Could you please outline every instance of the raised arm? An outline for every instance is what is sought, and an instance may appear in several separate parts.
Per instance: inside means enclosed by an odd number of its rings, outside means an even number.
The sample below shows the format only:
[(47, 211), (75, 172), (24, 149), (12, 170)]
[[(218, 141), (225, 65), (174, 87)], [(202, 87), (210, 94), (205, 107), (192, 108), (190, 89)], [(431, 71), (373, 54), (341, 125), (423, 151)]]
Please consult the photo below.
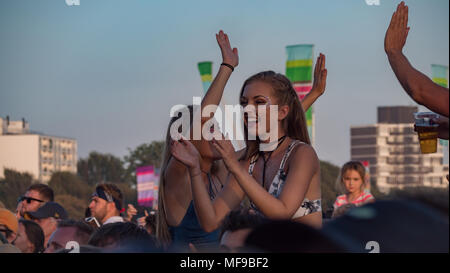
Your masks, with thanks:
[(229, 212), (240, 204), (244, 197), (244, 193), (236, 182), (232, 182), (228, 181), (215, 200), (211, 201), (205, 184), (203, 181), (199, 160), (200, 156), (193, 144), (186, 140), (180, 139), (181, 140), (172, 142), (171, 147), (171, 152), (173, 156), (184, 164), (185, 164), (188, 169), (191, 180), (191, 187), (195, 210), (200, 224), (206, 232), (211, 232), (217, 229), (220, 225), (222, 221)]
[(325, 56), (321, 52), (317, 59), (314, 72), (314, 80), (312, 88), (310, 92), (305, 96), (301, 102), (302, 107), (305, 113), (309, 109), (314, 102), (325, 92), (327, 75), (327, 70), (325, 66)]
[(221, 154), (226, 165), (233, 177), (230, 181), (230, 184), (236, 181), (245, 193), (260, 210), (265, 216), (271, 219), (291, 219), (301, 204), (308, 190), (310, 184), (314, 175), (317, 171), (319, 167), (318, 159), (313, 149), (308, 145), (303, 145), (298, 148), (290, 164), (291, 168), (284, 186), (279, 198), (276, 198), (267, 192), (248, 172), (241, 164), (238, 164), (233, 148), (229, 140), (213, 140), (214, 146)]
[(410, 29), (408, 26), (408, 6), (402, 1), (398, 6), (396, 11), (393, 15), (385, 37), (385, 50), (392, 68), (397, 78), (404, 89), (413, 100), (420, 104), (425, 106), (431, 110), (444, 116), (449, 117), (449, 90), (435, 83), (425, 75), (414, 68), (403, 53), (402, 50), (406, 42), (407, 36)]
[[(232, 72), (231, 68), (225, 65), (221, 65), (217, 74), (208, 90), (203, 99), (201, 105), (201, 111), (208, 105), (219, 105), (223, 94), (224, 89), (229, 78)], [(237, 48), (231, 48), (228, 36), (222, 30), (215, 36), (221, 51), (223, 63), (230, 65), (235, 68), (239, 62), (238, 52)], [(213, 117), (213, 113), (211, 116), (202, 120), (207, 120)]]

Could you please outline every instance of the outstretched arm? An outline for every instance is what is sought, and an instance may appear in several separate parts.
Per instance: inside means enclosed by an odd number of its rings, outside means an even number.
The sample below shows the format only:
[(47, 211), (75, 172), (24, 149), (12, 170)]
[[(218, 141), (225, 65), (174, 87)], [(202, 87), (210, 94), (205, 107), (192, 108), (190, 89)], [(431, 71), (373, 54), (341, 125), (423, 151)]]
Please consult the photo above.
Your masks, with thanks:
[(392, 68), (401, 85), (411, 98), (419, 104), (423, 105), (435, 112), (443, 115), (449, 118), (449, 90), (435, 83), (425, 75), (414, 68), (409, 62), (402, 52), (402, 50), (406, 42), (407, 36), (410, 29), (408, 26), (408, 6), (402, 1), (398, 6), (396, 11), (393, 15), (385, 37), (385, 50)]
[[(201, 105), (202, 113), (204, 108), (208, 105), (219, 105), (220, 101), (222, 97), (225, 86), (232, 72), (232, 69), (226, 66), (221, 65), (217, 74), (208, 90), (203, 99)], [(221, 51), (223, 63), (226, 63), (234, 67), (238, 65), (239, 61), (238, 52), (237, 48), (231, 48), (228, 36), (222, 30), (215, 36)], [(205, 121), (213, 117), (213, 112), (209, 117), (201, 119)]]
[(310, 92), (305, 96), (301, 102), (302, 107), (305, 113), (309, 109), (314, 102), (325, 92), (327, 75), (327, 70), (325, 67), (325, 56), (321, 53), (317, 59), (314, 72), (314, 80), (312, 88)]

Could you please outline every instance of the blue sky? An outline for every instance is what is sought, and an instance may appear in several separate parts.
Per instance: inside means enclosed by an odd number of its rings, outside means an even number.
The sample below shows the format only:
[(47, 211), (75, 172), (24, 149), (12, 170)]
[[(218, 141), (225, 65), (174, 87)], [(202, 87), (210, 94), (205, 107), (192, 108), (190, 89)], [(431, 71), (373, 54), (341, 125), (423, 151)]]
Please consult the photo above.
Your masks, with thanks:
[[(240, 64), (233, 74), (225, 91), (224, 102), (237, 104), (239, 89), (246, 78), (258, 72), (268, 69), (283, 73), (285, 69), (285, 46), (300, 43), (315, 44), (314, 56), (321, 52), (327, 55), (328, 81), (326, 93), (315, 103), (316, 123), (316, 151), (321, 159), (340, 165), (350, 159), (350, 126), (376, 123), (376, 107), (384, 105), (415, 105), (402, 89), (392, 73), (383, 49), (384, 34), (392, 14), (399, 1), (380, 0), (381, 6), (367, 6), (364, 0), (282, 0), (278, 1), (258, 0), (232, 0), (228, 1), (184, 0), (149, 1), (139, 0), (80, 0), (81, 6), (67, 6), (64, 0), (5, 0), (0, 2), (0, 117), (8, 115), (15, 120), (25, 117), (33, 130), (78, 139), (79, 157), (86, 157), (90, 151), (108, 152), (120, 156), (127, 154), (127, 147), (133, 148), (142, 143), (163, 139), (169, 117), (169, 110), (173, 105), (192, 103), (192, 96), (201, 96), (203, 92), (200, 77), (196, 67), (197, 62), (207, 60), (214, 61), (213, 72), (217, 72), (221, 58), (214, 34), (221, 28), (229, 34), (232, 45), (239, 48)], [(410, 30), (405, 53), (416, 68), (430, 76), (432, 63), (448, 65), (449, 55), (449, 0), (412, 0), (406, 2), (410, 9)]]

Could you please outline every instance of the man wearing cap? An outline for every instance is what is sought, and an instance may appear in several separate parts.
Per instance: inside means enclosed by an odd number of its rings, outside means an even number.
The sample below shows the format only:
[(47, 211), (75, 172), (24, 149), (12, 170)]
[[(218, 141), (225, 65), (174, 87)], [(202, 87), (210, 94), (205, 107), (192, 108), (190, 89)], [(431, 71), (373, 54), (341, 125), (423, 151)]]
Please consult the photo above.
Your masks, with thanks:
[(91, 216), (96, 218), (102, 225), (119, 222), (124, 222), (123, 218), (119, 215), (124, 211), (123, 207), (123, 196), (119, 188), (113, 184), (107, 183), (105, 184), (101, 184), (97, 186), (95, 192), (93, 193), (89, 207), (91, 214)]
[(34, 221), (40, 225), (44, 233), (45, 239), (44, 246), (47, 246), (48, 241), (53, 232), (57, 229), (57, 221), (62, 219), (63, 220), (68, 218), (67, 212), (65, 210), (62, 206), (55, 202), (47, 202), (35, 212), (26, 212), (24, 216), (25, 219)]

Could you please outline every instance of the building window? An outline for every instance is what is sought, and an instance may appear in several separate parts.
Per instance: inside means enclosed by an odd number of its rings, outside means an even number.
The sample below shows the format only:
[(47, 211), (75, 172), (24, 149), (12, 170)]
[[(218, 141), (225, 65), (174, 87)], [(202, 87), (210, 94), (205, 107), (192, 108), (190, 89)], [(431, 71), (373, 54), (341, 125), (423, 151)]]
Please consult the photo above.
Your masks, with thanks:
[(361, 135), (376, 135), (377, 133), (377, 128), (375, 127), (370, 127), (368, 128), (351, 128), (351, 134), (352, 136)]

